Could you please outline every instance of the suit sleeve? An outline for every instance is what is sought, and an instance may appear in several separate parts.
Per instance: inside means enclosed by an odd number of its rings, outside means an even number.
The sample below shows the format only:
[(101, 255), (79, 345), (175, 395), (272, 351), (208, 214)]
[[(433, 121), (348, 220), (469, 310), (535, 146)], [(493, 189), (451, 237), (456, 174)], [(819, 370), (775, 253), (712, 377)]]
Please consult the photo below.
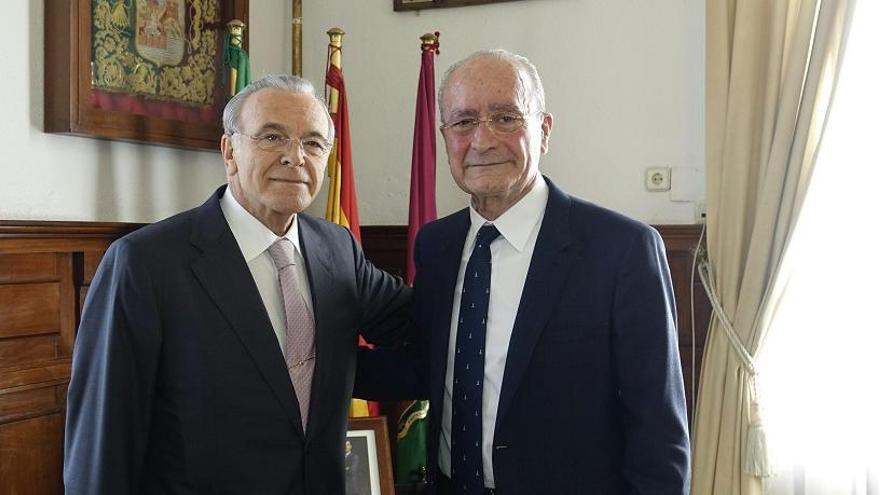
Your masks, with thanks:
[[(362, 346), (358, 351), (358, 361), (354, 392), (355, 397), (371, 400), (406, 400), (427, 398), (427, 389), (424, 385), (427, 371), (427, 361), (422, 355), (424, 335), (413, 318), (418, 293), (403, 285), (406, 296), (401, 308), (394, 309), (392, 320), (397, 328), (384, 329), (376, 340), (373, 335), (364, 334), (369, 342), (377, 345), (372, 350)], [(375, 268), (365, 259), (368, 280), (382, 280), (389, 277), (394, 279), (395, 283), (390, 284), (392, 294), (397, 291), (397, 283), (403, 284), (401, 280)], [(395, 296), (395, 307), (402, 302)]]
[(360, 307), (361, 320), (360, 333), (369, 343), (387, 346), (401, 345), (409, 339), (413, 330), (411, 314), (412, 290), (404, 284), (403, 280), (378, 268), (365, 258), (363, 252), (354, 239), (350, 236), (354, 257), (358, 298), (357, 303)]
[(90, 288), (75, 345), (71, 378), (68, 392), (64, 468), (64, 481), (67, 494), (135, 493), (142, 474), (151, 416), (155, 378), (161, 343), (160, 317), (149, 271), (133, 253), (134, 249), (129, 241), (123, 239), (113, 244), (104, 257)]
[(689, 493), (690, 466), (686, 408), (677, 339), (674, 296), (663, 241), (654, 229), (646, 229), (628, 249), (619, 270), (613, 308), (614, 356), (619, 396), (623, 409), (625, 440), (623, 473), (628, 485), (628, 493), (637, 494), (658, 493), (683, 495)]

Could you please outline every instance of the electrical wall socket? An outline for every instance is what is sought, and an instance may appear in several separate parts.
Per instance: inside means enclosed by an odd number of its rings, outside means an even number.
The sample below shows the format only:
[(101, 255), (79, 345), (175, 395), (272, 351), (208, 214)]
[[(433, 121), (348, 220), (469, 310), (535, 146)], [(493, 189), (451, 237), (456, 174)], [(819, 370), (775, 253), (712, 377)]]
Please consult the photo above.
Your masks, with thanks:
[(663, 191), (669, 191), (671, 187), (671, 167), (652, 167), (646, 169), (645, 182), (645, 186), (647, 190), (652, 192)]
[(694, 203), (695, 224), (702, 224), (706, 222), (706, 207), (704, 201), (698, 201)]

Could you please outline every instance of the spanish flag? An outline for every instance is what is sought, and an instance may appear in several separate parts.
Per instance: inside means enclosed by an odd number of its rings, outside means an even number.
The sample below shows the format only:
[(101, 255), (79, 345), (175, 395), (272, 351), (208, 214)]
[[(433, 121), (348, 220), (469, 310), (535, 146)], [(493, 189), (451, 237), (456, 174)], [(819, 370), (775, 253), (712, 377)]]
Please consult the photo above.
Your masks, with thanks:
[[(330, 36), (325, 84), (327, 99), (330, 112), (336, 131), (336, 135), (328, 162), (329, 191), (325, 218), (335, 223), (347, 227), (358, 241), (361, 241), (351, 153), (351, 142), (345, 86), (341, 68), (341, 43), (344, 33), (341, 29), (333, 28), (326, 33)], [(350, 417), (379, 416), (379, 404), (358, 399), (352, 399)], [(366, 345), (362, 338), (359, 344)]]
[(348, 227), (356, 239), (361, 240), (352, 162), (350, 130), (345, 85), (341, 67), (341, 39), (344, 32), (336, 27), (327, 32), (332, 39), (328, 47), (328, 58), (326, 76), (326, 88), (331, 116), (336, 130), (336, 136), (328, 162), (328, 174), (330, 179), (326, 218), (334, 223)]

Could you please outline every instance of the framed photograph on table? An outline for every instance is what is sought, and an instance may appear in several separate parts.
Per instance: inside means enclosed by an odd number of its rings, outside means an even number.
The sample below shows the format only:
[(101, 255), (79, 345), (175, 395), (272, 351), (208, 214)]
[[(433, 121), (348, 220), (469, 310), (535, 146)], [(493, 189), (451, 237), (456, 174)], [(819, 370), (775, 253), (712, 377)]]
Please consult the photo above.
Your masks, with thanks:
[[(228, 97), (228, 72), (223, 63), (223, 49), (227, 31), (226, 23), (235, 18), (248, 23), (248, 0), (45, 0), (45, 131), (217, 151), (222, 130), (221, 114)], [(246, 29), (242, 42), (246, 47), (247, 33)]]
[(394, 487), (390, 449), (386, 417), (368, 417), (366, 418), (350, 418), (345, 444), (345, 473), (346, 495), (394, 495)]

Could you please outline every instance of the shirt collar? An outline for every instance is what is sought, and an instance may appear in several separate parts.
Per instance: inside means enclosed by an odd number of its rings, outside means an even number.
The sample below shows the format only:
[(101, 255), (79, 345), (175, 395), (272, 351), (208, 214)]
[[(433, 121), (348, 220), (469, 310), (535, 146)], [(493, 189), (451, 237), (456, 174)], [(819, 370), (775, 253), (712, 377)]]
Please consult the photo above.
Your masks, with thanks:
[[(243, 207), (236, 199), (228, 187), (220, 199), (221, 209), (234, 236), (245, 260), (249, 263), (268, 249), (279, 237)], [(293, 244), (297, 253), (300, 253), (297, 216), (295, 215), (291, 225), (283, 237), (289, 239)]]
[(469, 243), (474, 239), (478, 230), (486, 223), (494, 224), (500, 233), (516, 250), (521, 252), (525, 247), (531, 233), (540, 223), (545, 211), (549, 194), (549, 189), (542, 175), (538, 174), (533, 187), (527, 194), (495, 220), (490, 221), (481, 216), (472, 205), (469, 207), (471, 224), (468, 236)]

